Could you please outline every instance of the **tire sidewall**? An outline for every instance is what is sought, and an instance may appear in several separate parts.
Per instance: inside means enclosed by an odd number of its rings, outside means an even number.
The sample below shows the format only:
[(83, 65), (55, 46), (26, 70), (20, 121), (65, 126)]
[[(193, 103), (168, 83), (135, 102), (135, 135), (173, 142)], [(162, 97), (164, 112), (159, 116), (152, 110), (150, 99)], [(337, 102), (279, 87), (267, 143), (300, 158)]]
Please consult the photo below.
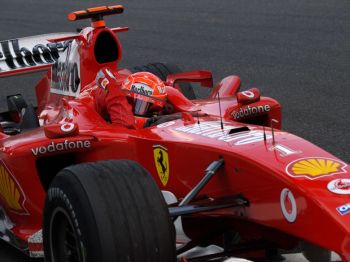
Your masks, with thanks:
[[(174, 226), (172, 222), (164, 199), (153, 179), (145, 169), (136, 162), (127, 160), (109, 160), (90, 163), (84, 163), (68, 167), (60, 171), (53, 181), (47, 195), (44, 210), (44, 221), (43, 230), (45, 258), (49, 262), (53, 262), (51, 258), (50, 234), (57, 233), (59, 250), (63, 250), (68, 246), (60, 244), (67, 240), (66, 235), (58, 234), (63, 231), (50, 231), (50, 224), (53, 216), (57, 210), (64, 210), (73, 226), (77, 240), (73, 243), (80, 243), (80, 253), (86, 262), (100, 262), (129, 261), (171, 262), (176, 261)], [(64, 223), (62, 228), (69, 228)]]
[[(43, 231), (44, 239), (44, 245), (45, 261), (49, 262), (53, 262), (52, 255), (52, 223), (54, 216), (58, 211), (60, 212), (64, 211), (65, 215), (68, 216), (68, 220), (72, 227), (76, 238), (79, 244), (79, 255), (83, 261), (97, 261), (98, 254), (95, 253), (99, 251), (97, 244), (98, 244), (96, 227), (91, 224), (88, 227), (88, 223), (92, 223), (91, 219), (91, 214), (88, 213), (89, 209), (85, 207), (86, 203), (81, 203), (76, 196), (75, 190), (79, 192), (79, 188), (74, 188), (71, 184), (65, 183), (64, 175), (60, 176), (54, 182), (48, 191), (44, 209)], [(97, 239), (93, 243), (89, 242), (89, 239)], [(86, 235), (82, 235), (83, 231)], [(94, 251), (90, 253), (93, 249)], [(67, 186), (63, 185), (67, 184)]]

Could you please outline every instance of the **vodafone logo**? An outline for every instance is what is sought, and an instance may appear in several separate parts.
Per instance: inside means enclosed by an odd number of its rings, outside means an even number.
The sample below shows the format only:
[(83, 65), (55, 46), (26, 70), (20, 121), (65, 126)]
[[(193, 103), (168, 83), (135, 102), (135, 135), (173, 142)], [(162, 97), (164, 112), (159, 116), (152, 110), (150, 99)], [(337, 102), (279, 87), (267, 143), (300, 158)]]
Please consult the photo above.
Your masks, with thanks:
[(295, 222), (297, 215), (297, 207), (295, 199), (293, 194), (288, 188), (284, 188), (281, 192), (280, 197), (280, 204), (283, 215), (288, 222), (291, 223)]
[(73, 141), (65, 140), (61, 142), (56, 142), (52, 141), (51, 143), (46, 146), (42, 146), (34, 148), (31, 149), (32, 152), (34, 156), (43, 155), (49, 153), (55, 153), (61, 151), (73, 150), (82, 149), (87, 149), (91, 148), (91, 141), (87, 140), (83, 140)]
[(350, 179), (335, 179), (328, 183), (327, 187), (329, 191), (330, 191), (336, 194), (346, 195), (350, 194)]
[(241, 92), (243, 95), (249, 98), (254, 98), (255, 95), (254, 94), (252, 91), (245, 91)]
[(265, 113), (269, 112), (271, 109), (270, 105), (265, 105), (250, 107), (249, 105), (245, 108), (240, 108), (240, 110), (234, 111), (231, 114), (235, 120), (246, 117), (249, 117), (253, 115)]
[(75, 126), (74, 123), (66, 123), (61, 125), (61, 130), (64, 132), (69, 132), (73, 130)]

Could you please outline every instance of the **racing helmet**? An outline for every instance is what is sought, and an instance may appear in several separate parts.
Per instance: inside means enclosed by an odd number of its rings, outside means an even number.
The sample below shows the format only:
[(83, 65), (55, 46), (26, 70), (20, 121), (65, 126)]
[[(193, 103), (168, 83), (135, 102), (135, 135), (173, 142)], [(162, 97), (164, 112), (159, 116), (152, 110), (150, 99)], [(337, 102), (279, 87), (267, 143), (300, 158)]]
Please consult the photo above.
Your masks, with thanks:
[(121, 89), (127, 92), (127, 96), (131, 100), (133, 107), (133, 111), (135, 115), (142, 116), (150, 116), (154, 113), (161, 111), (164, 107), (166, 102), (167, 95), (165, 89), (165, 85), (162, 80), (155, 75), (151, 73), (147, 72), (140, 72), (129, 75), (122, 85)]

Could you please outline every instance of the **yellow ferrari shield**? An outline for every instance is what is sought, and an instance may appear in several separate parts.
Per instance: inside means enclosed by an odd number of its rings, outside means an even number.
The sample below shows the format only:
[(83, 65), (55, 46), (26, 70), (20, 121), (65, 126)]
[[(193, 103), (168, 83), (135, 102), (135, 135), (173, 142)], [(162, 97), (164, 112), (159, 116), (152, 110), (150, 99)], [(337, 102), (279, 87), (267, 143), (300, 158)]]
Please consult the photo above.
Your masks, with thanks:
[(167, 149), (159, 145), (155, 145), (154, 147), (153, 145), (153, 149), (155, 164), (157, 171), (158, 174), (163, 185), (164, 187), (168, 183), (169, 177), (169, 162)]

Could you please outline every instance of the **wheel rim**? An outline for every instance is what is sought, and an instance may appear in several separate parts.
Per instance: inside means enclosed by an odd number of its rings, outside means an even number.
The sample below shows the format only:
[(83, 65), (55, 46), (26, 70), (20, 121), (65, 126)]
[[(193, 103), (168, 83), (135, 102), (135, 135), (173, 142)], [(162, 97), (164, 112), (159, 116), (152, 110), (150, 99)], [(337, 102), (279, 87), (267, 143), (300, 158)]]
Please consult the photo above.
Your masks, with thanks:
[(54, 210), (54, 211), (50, 221), (50, 254), (52, 262), (83, 262), (80, 241), (71, 219), (65, 210), (59, 207)]

